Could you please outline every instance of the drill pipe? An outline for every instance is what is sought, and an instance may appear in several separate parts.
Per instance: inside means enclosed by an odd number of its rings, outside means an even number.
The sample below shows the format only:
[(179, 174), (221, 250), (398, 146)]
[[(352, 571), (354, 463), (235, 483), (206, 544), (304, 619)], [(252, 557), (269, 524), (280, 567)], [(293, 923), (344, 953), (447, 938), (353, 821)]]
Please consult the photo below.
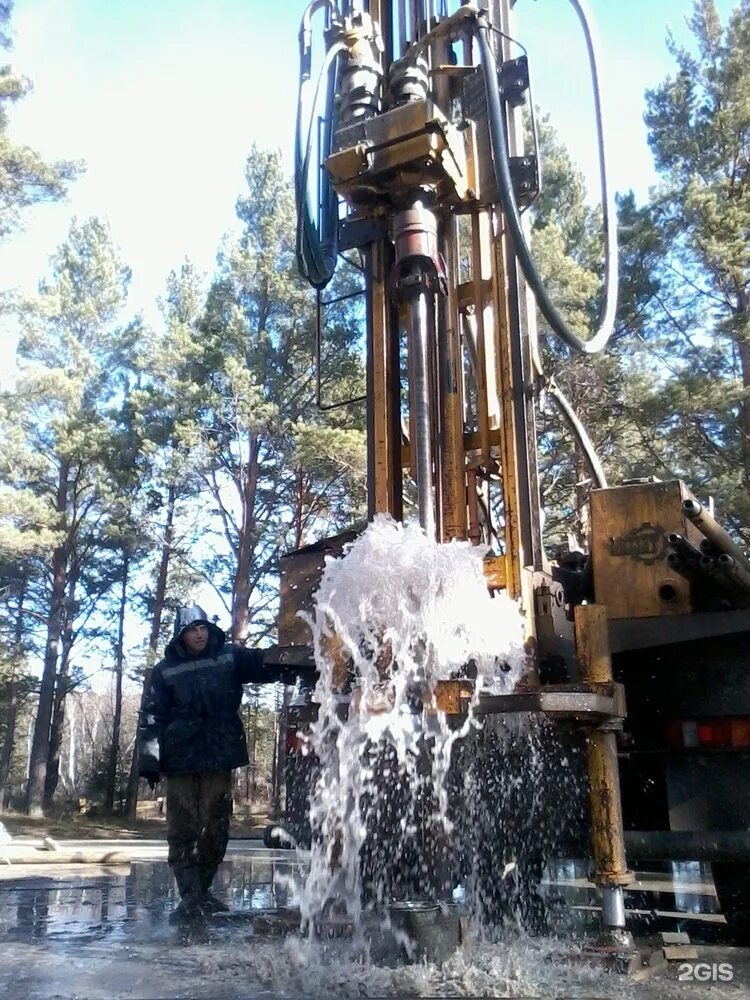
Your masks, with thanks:
[(676, 552), (668, 552), (666, 561), (669, 567), (679, 573), (690, 576), (700, 575), (700, 567), (698, 561), (681, 555)]
[(681, 535), (677, 533), (671, 533), (667, 535), (667, 542), (674, 550), (676, 554), (682, 558), (685, 562), (699, 562), (703, 553)]
[(721, 554), (718, 558), (718, 571), (745, 593), (750, 593), (750, 574), (731, 556), (727, 554)]
[(410, 390), (412, 394), (409, 405), (413, 410), (415, 440), (412, 444), (415, 451), (415, 467), (417, 484), (419, 516), (420, 524), (429, 538), (435, 539), (436, 529), (436, 516), (433, 485), (433, 465), (429, 378), (430, 327), (428, 321), (428, 308), (434, 308), (432, 295), (422, 292), (410, 300), (408, 329), (410, 354), (412, 363)]
[[(750, 587), (746, 590), (733, 573), (737, 575), (744, 573), (739, 567), (722, 567), (717, 559), (706, 556), (702, 556), (698, 567), (707, 579), (730, 599), (735, 602), (750, 593)], [(733, 561), (731, 557), (725, 557)]]
[(709, 539), (704, 537), (700, 542), (700, 552), (704, 555), (711, 556), (716, 558), (720, 553), (716, 546)]
[(744, 553), (728, 534), (703, 507), (697, 500), (687, 499), (683, 503), (683, 512), (695, 525), (709, 541), (713, 543), (720, 552), (731, 556), (741, 568), (750, 574), (750, 563)]
[[(694, 557), (688, 554), (682, 554), (673, 551), (667, 554), (667, 564), (671, 569), (694, 582), (702, 582), (716, 588), (724, 598), (734, 601), (738, 598), (739, 592), (738, 588), (729, 577), (720, 572), (716, 561), (704, 556)], [(705, 558), (706, 563), (702, 563)]]

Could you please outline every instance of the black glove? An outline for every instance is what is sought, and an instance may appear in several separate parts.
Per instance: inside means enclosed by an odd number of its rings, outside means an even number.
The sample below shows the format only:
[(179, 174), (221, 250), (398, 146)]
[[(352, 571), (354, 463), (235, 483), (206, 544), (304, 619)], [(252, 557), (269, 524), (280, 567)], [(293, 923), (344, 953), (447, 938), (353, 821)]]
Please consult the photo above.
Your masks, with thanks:
[(159, 781), (160, 777), (159, 772), (149, 771), (147, 772), (141, 772), (141, 778), (146, 780), (151, 790), (154, 790)]

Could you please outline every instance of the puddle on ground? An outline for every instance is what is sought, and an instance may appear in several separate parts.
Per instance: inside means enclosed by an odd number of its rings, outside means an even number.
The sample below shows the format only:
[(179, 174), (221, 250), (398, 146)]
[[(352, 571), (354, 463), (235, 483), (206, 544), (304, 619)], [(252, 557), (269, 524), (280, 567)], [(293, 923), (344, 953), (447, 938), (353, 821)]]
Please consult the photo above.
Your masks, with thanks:
[[(310, 946), (292, 934), (274, 935), (263, 931), (265, 914), (288, 911), (290, 877), (299, 874), (300, 864), (292, 853), (256, 851), (233, 855), (221, 868), (214, 885), (215, 893), (233, 908), (232, 918), (217, 918), (189, 933), (170, 926), (167, 917), (178, 901), (167, 861), (137, 861), (123, 868), (69, 867), (59, 872), (47, 865), (19, 878), (9, 869), (0, 869), (0, 994), (21, 998), (87, 997), (92, 998), (268, 997), (461, 996), (607, 998), (703, 998), (709, 988), (712, 1000), (750, 996), (750, 959), (743, 950), (713, 944), (700, 954), (708, 969), (728, 960), (733, 968), (732, 981), (677, 982), (677, 967), (628, 978), (585, 963), (570, 941), (596, 926), (596, 899), (581, 864), (562, 861), (549, 869), (542, 889), (560, 935), (557, 939), (527, 937), (507, 931), (500, 941), (478, 941), (447, 951), (442, 960), (397, 967), (354, 958), (338, 940)], [(629, 918), (651, 933), (655, 930), (687, 929), (693, 941), (716, 941), (715, 931), (722, 921), (708, 866), (682, 866), (675, 881), (665, 865), (663, 871), (642, 872), (627, 896)]]
[[(15, 879), (6, 871), (0, 885), (0, 941), (46, 941), (53, 945), (78, 944), (103, 938), (120, 941), (151, 941), (155, 936), (167, 936), (172, 932), (167, 918), (180, 900), (167, 861), (133, 861), (130, 867), (108, 868), (80, 865), (62, 875), (55, 874), (48, 865), (37, 865), (38, 874)], [(287, 907), (289, 903), (286, 883), (300, 866), (288, 860), (251, 857), (223, 863), (214, 883), (213, 891), (237, 913), (246, 915)]]

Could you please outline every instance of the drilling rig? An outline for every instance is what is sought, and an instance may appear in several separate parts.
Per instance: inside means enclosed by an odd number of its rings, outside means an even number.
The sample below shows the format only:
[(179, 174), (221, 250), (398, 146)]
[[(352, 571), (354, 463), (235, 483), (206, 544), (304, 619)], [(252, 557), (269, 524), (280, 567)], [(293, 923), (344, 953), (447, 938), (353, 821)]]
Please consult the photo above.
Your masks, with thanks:
[[(313, 0), (301, 18), (296, 169), (298, 269), (318, 293), (318, 366), (325, 328), (326, 289), (342, 256), (360, 260), (366, 306), (366, 396), (369, 517), (382, 513), (401, 521), (411, 507), (426, 534), (437, 541), (466, 540), (493, 552), (484, 562), (487, 587), (518, 600), (525, 616), (530, 667), (522, 688), (509, 695), (479, 698), (478, 714), (538, 713), (579, 725), (585, 733), (594, 881), (600, 892), (603, 929), (614, 943), (627, 942), (623, 888), (633, 879), (626, 861), (618, 746), (633, 803), (627, 826), (664, 832), (630, 837), (639, 856), (736, 860), (748, 848), (742, 837), (723, 833), (725, 854), (698, 837), (669, 839), (671, 817), (652, 804), (644, 816), (637, 783), (658, 773), (670, 814), (666, 775), (677, 766), (662, 735), (698, 725), (705, 710), (685, 692), (680, 709), (663, 662), (680, 669), (686, 637), (704, 646), (722, 636), (730, 660), (747, 640), (750, 566), (745, 556), (681, 482), (641, 481), (611, 488), (584, 428), (541, 363), (536, 330), (537, 308), (551, 332), (573, 352), (591, 355), (605, 348), (614, 328), (618, 282), (615, 208), (608, 178), (595, 37), (583, 0), (570, 0), (584, 31), (593, 84), (602, 203), (604, 258), (600, 317), (587, 340), (574, 331), (549, 297), (530, 250), (529, 220), (540, 183), (539, 149), (524, 134), (535, 134), (528, 59), (514, 40), (511, 0), (489, 0), (484, 6), (453, 0)], [(550, 563), (543, 544), (535, 414), (544, 388), (587, 459), (593, 479), (590, 550), (581, 565), (566, 573)], [(279, 655), (289, 663), (309, 656), (310, 636), (296, 612), (309, 604), (327, 554), (339, 554), (352, 532), (290, 553), (282, 559)], [(750, 746), (748, 689), (731, 719), (715, 708), (736, 752)], [(458, 681), (441, 683), (440, 707), (450, 715), (466, 711), (466, 688)], [(684, 674), (702, 691), (700, 656), (692, 659)], [(564, 676), (549, 684), (544, 665), (563, 662)], [(628, 724), (631, 740), (625, 755), (621, 733)]]

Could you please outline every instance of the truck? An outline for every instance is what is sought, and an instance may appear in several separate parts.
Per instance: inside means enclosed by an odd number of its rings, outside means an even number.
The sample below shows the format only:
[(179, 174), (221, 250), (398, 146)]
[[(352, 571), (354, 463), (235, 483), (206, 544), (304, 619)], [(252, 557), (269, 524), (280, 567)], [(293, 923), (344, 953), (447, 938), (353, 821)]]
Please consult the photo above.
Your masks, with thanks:
[[(530, 62), (514, 48), (511, 0), (471, 3), (313, 0), (302, 14), (296, 176), (299, 269), (318, 295), (318, 345), (325, 339), (325, 291), (344, 255), (362, 270), (366, 322), (368, 515), (416, 516), (425, 534), (443, 544), (457, 539), (484, 546), (486, 586), (519, 602), (525, 616), (530, 667), (522, 690), (479, 707), (487, 714), (537, 713), (579, 729), (585, 738), (594, 881), (600, 891), (603, 929), (617, 943), (627, 938), (624, 890), (632, 879), (629, 859), (710, 861), (723, 907), (738, 942), (748, 934), (750, 690), (746, 674), (750, 629), (750, 561), (684, 482), (647, 479), (611, 486), (584, 428), (541, 361), (536, 325), (537, 309), (551, 332), (572, 352), (588, 356), (606, 348), (614, 327), (618, 286), (616, 212), (608, 176), (604, 125), (598, 87), (599, 58), (588, 13), (581, 0), (571, 0), (586, 39), (593, 83), (602, 198), (604, 281), (598, 320), (587, 340), (575, 332), (549, 296), (530, 249), (529, 212), (539, 187), (538, 149), (526, 146), (523, 117), (529, 104)], [(587, 549), (554, 561), (544, 547), (535, 409), (544, 390), (585, 455), (593, 484)], [(284, 555), (281, 564), (280, 658), (285, 662), (311, 662), (310, 635), (298, 612), (310, 608), (326, 556), (341, 554), (359, 528)], [(314, 712), (308, 692), (287, 712), (287, 822), (304, 839), (305, 798), (312, 765), (304, 756), (304, 726)], [(461, 691), (444, 685), (443, 710), (461, 714)]]

